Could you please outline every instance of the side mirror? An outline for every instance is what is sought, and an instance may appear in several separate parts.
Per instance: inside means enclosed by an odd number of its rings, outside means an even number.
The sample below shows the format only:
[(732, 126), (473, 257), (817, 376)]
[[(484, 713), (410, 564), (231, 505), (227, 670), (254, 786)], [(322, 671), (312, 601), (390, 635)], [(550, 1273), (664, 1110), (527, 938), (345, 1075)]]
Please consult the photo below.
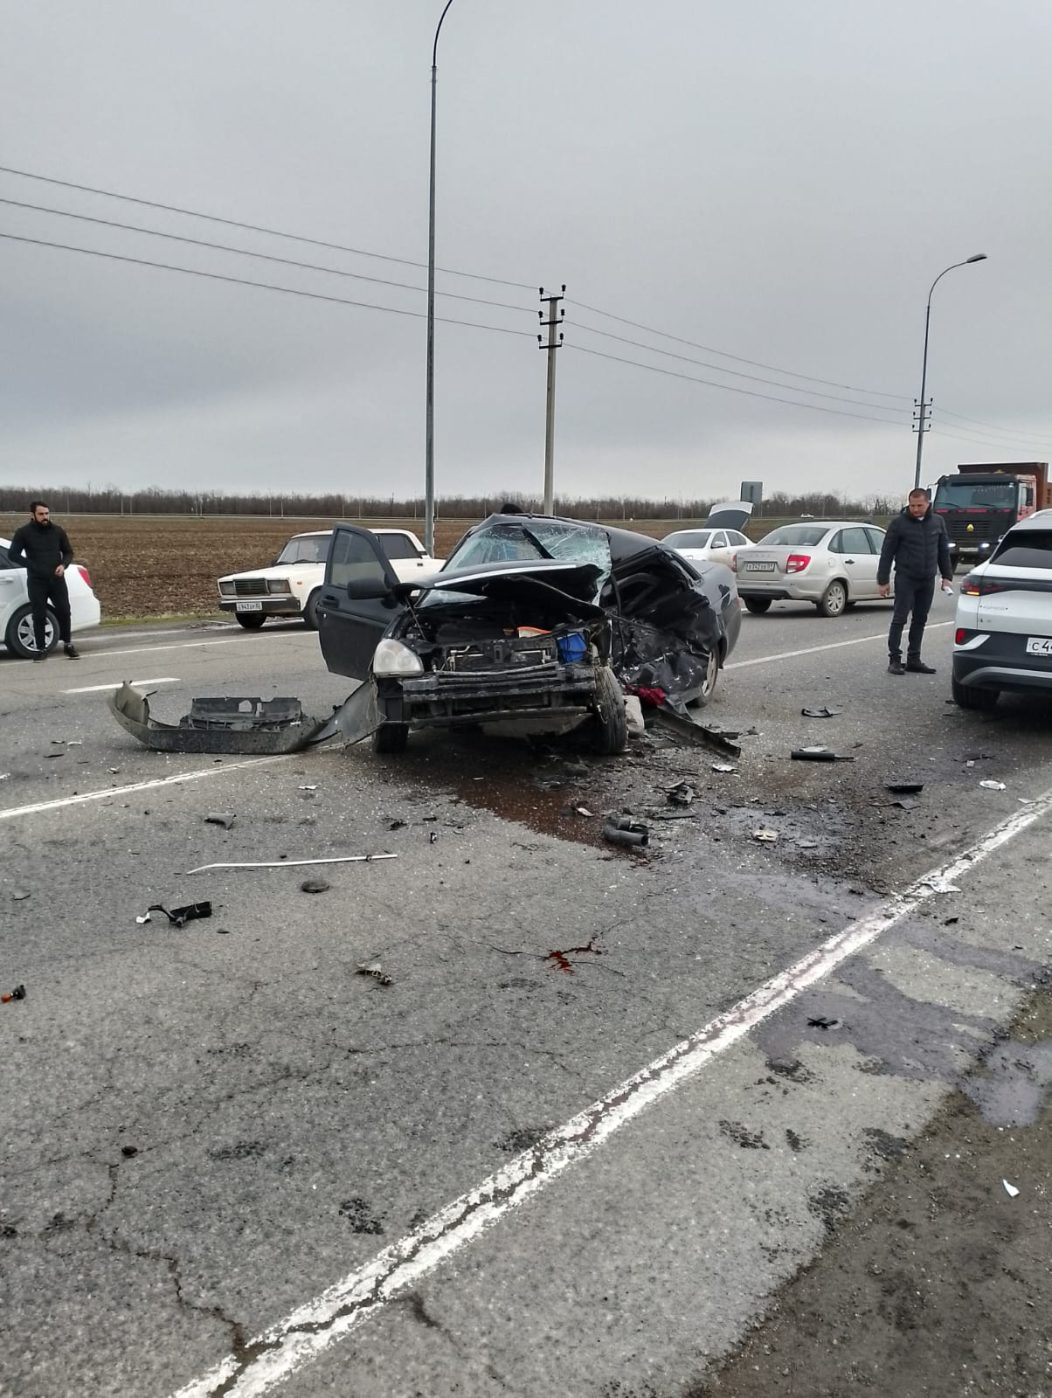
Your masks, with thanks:
[(346, 595), (351, 600), (373, 600), (388, 599), (391, 594), (385, 582), (381, 579), (369, 578), (365, 579), (351, 579), (346, 586)]

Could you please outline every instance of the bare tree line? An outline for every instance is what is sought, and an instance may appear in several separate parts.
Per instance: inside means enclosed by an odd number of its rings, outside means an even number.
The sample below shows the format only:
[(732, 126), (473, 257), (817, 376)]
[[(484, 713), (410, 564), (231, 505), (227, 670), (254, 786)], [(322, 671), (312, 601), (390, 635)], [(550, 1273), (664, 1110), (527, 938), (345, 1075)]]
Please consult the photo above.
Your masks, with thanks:
[[(0, 485), (0, 511), (7, 513), (27, 511), (31, 499), (45, 500), (57, 514), (101, 514), (209, 516), (423, 519), (424, 503), (421, 498), (344, 493), (308, 494), (239, 494), (150, 488), (127, 493), (110, 484), (96, 489), (90, 484), (80, 487), (37, 485)], [(612, 496), (556, 498), (556, 513), (573, 518), (614, 520), (681, 520), (692, 523), (706, 519), (712, 500)], [(899, 508), (899, 502), (878, 496), (859, 499), (823, 492), (795, 494), (777, 491), (754, 513), (760, 517), (783, 518), (807, 514), (817, 517), (887, 515)], [(479, 519), (509, 504), (521, 509), (540, 511), (541, 497), (512, 491), (485, 496), (445, 495), (436, 502), (436, 516), (453, 519)]]

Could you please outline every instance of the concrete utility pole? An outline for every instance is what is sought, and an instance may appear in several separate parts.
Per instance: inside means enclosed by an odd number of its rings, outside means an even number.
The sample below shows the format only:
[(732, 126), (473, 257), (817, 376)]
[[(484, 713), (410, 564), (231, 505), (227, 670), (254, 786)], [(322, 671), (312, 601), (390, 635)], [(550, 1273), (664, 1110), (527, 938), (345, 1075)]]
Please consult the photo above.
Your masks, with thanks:
[(554, 513), (554, 493), (553, 474), (554, 458), (556, 350), (562, 345), (564, 336), (561, 329), (556, 338), (556, 329), (564, 321), (565, 311), (559, 308), (559, 303), (564, 299), (566, 287), (563, 283), (560, 294), (545, 296), (543, 287), (539, 288), (540, 300), (547, 306), (549, 319), (544, 321), (544, 311), (539, 312), (542, 325), (549, 331), (546, 343), (541, 335), (537, 336), (540, 349), (546, 349), (548, 355), (547, 370), (546, 416), (543, 513), (550, 515)]
[(948, 272), (960, 267), (987, 260), (987, 254), (975, 254), (960, 262), (953, 264), (942, 271), (932, 283), (928, 294), (926, 310), (920, 399), (916, 401), (917, 411), (914, 416), (916, 422), (917, 442), (914, 489), (920, 489), (924, 436), (931, 426), (929, 421), (931, 404), (926, 398), (926, 382), (928, 355), (931, 305), (932, 297), (936, 285)]
[(426, 355), (425, 414), (425, 502), (424, 543), (426, 552), (434, 557), (434, 368), (435, 236), (437, 49), (441, 27), (453, 0), (447, 0), (434, 34), (431, 71), (428, 261)]

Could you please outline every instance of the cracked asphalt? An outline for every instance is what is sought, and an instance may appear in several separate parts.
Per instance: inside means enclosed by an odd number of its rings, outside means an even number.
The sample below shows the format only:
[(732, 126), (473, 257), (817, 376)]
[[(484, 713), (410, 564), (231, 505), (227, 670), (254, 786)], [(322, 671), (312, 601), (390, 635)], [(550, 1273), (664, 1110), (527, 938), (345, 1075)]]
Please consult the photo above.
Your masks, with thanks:
[[(83, 660), (33, 666), (0, 656), (0, 989), (24, 982), (27, 998), (0, 1006), (6, 1117), (0, 1169), (0, 1301), (6, 1321), (0, 1395), (168, 1395), (222, 1370), (202, 1391), (257, 1393), (258, 1337), (371, 1261), (768, 980), (1052, 790), (1052, 726), (1044, 705), (1008, 700), (991, 720), (947, 705), (950, 602), (938, 599), (927, 653), (941, 673), (893, 679), (884, 673), (885, 606), (863, 606), (835, 623), (788, 604), (744, 622), (740, 645), (702, 722), (743, 733), (736, 773), (713, 771), (722, 758), (651, 727), (622, 760), (599, 760), (569, 743), (538, 748), (482, 737), (414, 739), (401, 759), (334, 747), (267, 762), (147, 753), (112, 722), (102, 692), (64, 693), (132, 678), (158, 680), (153, 712), (174, 720), (194, 694), (293, 694), (322, 715), (347, 692), (322, 666), (315, 636), (291, 625), (246, 635), (227, 627), (151, 628), (84, 638)], [(279, 1373), (281, 1392), (388, 1398), (559, 1394), (571, 1398), (682, 1398), (697, 1391), (883, 1179), (890, 1143), (918, 1141), (1050, 970), (1048, 818), (1043, 817), (755, 1028), (594, 1151), (385, 1302), (378, 1296), (346, 1337)], [(650, 845), (640, 855), (603, 844), (602, 816), (628, 810), (651, 827)], [(206, 863), (382, 854), (388, 861), (186, 874)], [(136, 915), (205, 899), (214, 915), (177, 929)], [(790, 749), (817, 742), (851, 761), (792, 762)], [(884, 788), (898, 778), (924, 783), (908, 809)], [(833, 718), (803, 719), (802, 707), (841, 707)], [(340, 1325), (336, 1314), (310, 1322), (323, 1339)], [(683, 780), (694, 795), (685, 807), (666, 797)], [(211, 812), (236, 812), (231, 829), (205, 822)], [(327, 891), (301, 892), (305, 877), (324, 877)], [(378, 960), (390, 985), (359, 971)]]

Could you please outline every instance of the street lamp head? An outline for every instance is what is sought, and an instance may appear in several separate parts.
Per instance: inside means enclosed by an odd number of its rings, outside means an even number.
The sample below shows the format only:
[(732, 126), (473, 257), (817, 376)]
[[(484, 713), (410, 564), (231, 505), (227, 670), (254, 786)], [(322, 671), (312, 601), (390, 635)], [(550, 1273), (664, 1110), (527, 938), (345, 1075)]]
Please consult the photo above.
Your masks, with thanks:
[(978, 254), (975, 254), (966, 259), (966, 264), (976, 263), (983, 260), (987, 260), (987, 255), (982, 253)]

